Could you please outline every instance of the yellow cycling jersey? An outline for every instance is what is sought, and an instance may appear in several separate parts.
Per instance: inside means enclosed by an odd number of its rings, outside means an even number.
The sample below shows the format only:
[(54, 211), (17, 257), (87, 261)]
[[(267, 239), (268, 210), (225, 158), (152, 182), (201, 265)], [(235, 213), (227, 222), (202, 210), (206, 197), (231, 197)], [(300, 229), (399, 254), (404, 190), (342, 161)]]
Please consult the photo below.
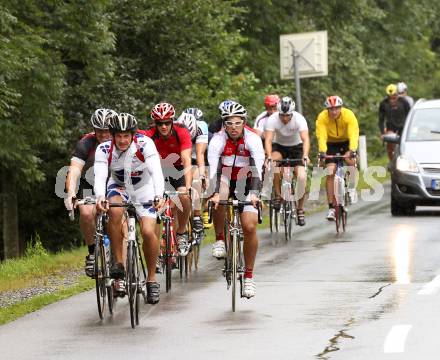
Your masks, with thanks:
[(316, 122), (316, 134), (318, 141), (319, 152), (327, 152), (327, 143), (336, 143), (349, 141), (349, 150), (355, 151), (358, 148), (359, 132), (358, 122), (356, 117), (352, 111), (346, 108), (342, 107), (340, 116), (336, 120), (330, 119), (327, 108), (318, 115)]

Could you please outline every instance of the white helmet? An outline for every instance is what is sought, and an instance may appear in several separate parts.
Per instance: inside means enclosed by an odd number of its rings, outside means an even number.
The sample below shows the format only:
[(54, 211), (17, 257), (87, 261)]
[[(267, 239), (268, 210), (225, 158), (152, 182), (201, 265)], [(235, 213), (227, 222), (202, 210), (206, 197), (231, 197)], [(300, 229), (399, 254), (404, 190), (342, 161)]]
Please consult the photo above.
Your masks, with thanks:
[(231, 102), (231, 103), (227, 105), (223, 108), (221, 112), (221, 116), (222, 120), (226, 120), (227, 118), (235, 116), (240, 117), (246, 120), (247, 116), (247, 112), (245, 108), (240, 104), (236, 102)]
[(397, 90), (398, 94), (402, 94), (403, 92), (407, 91), (407, 86), (404, 82), (400, 82), (398, 83), (397, 84)]
[(107, 129), (109, 128), (109, 124), (112, 117), (117, 116), (116, 112), (110, 109), (102, 108), (100, 108), (95, 111), (90, 120), (93, 127), (99, 129)]
[(342, 100), (339, 96), (335, 95), (333, 95), (327, 97), (324, 103), (324, 105), (327, 109), (331, 108), (340, 107), (343, 105), (343, 101)]
[(135, 132), (137, 128), (137, 122), (136, 118), (132, 115), (128, 113), (120, 113), (119, 115), (112, 117), (111, 121), (110, 122), (110, 130), (112, 133), (123, 132)]
[(181, 124), (185, 126), (189, 131), (192, 139), (196, 137), (198, 127), (196, 117), (192, 114), (183, 112), (179, 117), (176, 122)]
[(287, 115), (293, 114), (293, 113), (295, 109), (295, 103), (292, 99), (291, 97), (285, 96), (278, 102), (277, 107), (277, 111), (281, 114), (289, 114)]

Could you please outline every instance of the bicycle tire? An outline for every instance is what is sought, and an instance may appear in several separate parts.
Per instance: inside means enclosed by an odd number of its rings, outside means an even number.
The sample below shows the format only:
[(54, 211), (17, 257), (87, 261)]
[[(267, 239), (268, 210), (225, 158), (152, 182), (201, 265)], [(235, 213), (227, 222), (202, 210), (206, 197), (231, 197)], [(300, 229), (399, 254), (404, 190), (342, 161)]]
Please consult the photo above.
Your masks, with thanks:
[(96, 297), (98, 310), (98, 314), (101, 320), (104, 318), (105, 307), (106, 295), (106, 290), (104, 272), (104, 268), (105, 254), (103, 253), (102, 238), (97, 240), (97, 244), (95, 247), (95, 254), (94, 271), (95, 283)]
[(134, 250), (135, 250), (133, 254), (133, 260), (135, 279), (134, 291), (135, 293), (135, 322), (137, 327), (139, 324), (139, 317), (140, 299), (140, 295), (141, 293), (140, 288), (142, 285), (140, 280), (139, 263), (139, 255), (140, 257), (139, 248), (135, 245)]
[(345, 208), (341, 206), (342, 220), (342, 227), (344, 233), (346, 231), (347, 221), (347, 212)]
[(340, 225), (340, 210), (339, 205), (336, 204), (334, 207), (335, 211), (335, 218), (336, 232), (339, 233)]
[(171, 289), (171, 275), (172, 269), (173, 255), (171, 251), (171, 242), (170, 225), (169, 221), (165, 221), (165, 238), (166, 248), (165, 261), (166, 267), (165, 271), (166, 277), (166, 292), (169, 292)]
[(107, 300), (109, 313), (111, 315), (113, 314), (114, 302), (115, 304), (114, 292), (111, 280), (110, 281), (110, 276), (111, 256), (111, 249), (109, 253), (108, 252), (109, 257), (107, 258), (106, 256), (106, 261), (105, 280), (107, 296)]
[(232, 235), (232, 265), (231, 263), (232, 269), (232, 275), (231, 273), (232, 281), (232, 311), (235, 312), (236, 308), (236, 296), (237, 274), (237, 265), (238, 267), (237, 260), (237, 251), (238, 243), (237, 234), (235, 230)]
[(274, 217), (273, 219), (274, 213), (274, 209), (271, 201), (269, 201), (269, 218), (270, 232), (273, 233), (275, 229), (274, 224)]
[(287, 243), (291, 240), (292, 222), (292, 206), (291, 201), (285, 201), (283, 205), (284, 208), (283, 213), (284, 221), (285, 239)]
[(127, 250), (126, 269), (126, 286), (129, 304), (130, 316), (131, 328), (135, 328), (136, 325), (135, 320), (135, 288), (137, 291), (137, 285), (135, 277), (134, 263), (133, 260), (134, 246), (132, 242), (129, 242)]
[(225, 277), (227, 284), (227, 285), (228, 290), (231, 284), (231, 264), (232, 256), (231, 249), (232, 251), (231, 240), (231, 235), (229, 231), (229, 220), (225, 220), (224, 232), (225, 248), (226, 252), (225, 261), (225, 265), (224, 269)]

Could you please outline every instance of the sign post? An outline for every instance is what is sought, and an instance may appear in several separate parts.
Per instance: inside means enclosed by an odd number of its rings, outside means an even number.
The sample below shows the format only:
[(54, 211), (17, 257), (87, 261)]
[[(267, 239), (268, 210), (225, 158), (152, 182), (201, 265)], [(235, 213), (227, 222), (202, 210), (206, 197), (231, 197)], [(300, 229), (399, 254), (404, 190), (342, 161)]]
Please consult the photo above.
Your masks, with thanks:
[(280, 35), (280, 73), (281, 79), (295, 79), (295, 84), (297, 109), (302, 114), (302, 108), (300, 82), (300, 78), (320, 76), (326, 76), (328, 73), (328, 68), (327, 31), (320, 31), (320, 32)]

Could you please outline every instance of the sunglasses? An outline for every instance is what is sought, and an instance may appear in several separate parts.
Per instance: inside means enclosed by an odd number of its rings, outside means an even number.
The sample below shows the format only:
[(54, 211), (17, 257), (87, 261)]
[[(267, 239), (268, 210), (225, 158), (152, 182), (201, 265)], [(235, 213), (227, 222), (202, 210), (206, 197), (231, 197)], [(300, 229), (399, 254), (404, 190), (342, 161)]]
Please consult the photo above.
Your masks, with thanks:
[(238, 127), (243, 125), (244, 123), (244, 121), (242, 120), (238, 121), (225, 121), (224, 124), (229, 127)]
[(167, 121), (161, 122), (157, 121), (155, 122), (156, 126), (160, 127), (161, 126), (169, 126), (174, 122), (172, 121)]

